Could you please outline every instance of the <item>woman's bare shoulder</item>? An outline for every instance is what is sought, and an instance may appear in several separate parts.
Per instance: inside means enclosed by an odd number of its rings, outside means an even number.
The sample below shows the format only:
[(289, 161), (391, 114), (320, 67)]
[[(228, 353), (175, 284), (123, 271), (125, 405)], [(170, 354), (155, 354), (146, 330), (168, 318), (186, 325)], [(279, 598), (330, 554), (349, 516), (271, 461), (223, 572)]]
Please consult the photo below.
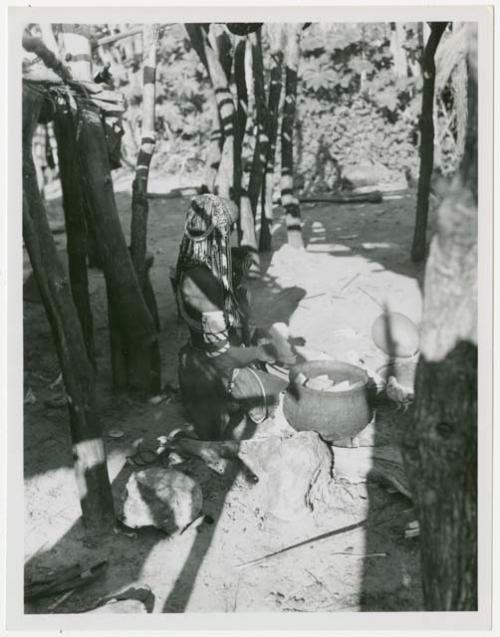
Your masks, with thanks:
[(182, 295), (185, 302), (195, 309), (201, 312), (212, 311), (224, 308), (224, 290), (222, 285), (212, 272), (203, 265), (190, 267), (181, 278), (180, 285)]

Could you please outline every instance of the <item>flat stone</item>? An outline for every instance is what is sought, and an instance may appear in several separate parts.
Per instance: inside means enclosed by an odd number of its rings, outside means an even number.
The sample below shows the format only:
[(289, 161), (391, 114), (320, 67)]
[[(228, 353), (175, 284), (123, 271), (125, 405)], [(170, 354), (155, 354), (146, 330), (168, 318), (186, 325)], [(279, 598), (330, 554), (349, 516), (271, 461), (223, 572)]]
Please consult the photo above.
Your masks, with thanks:
[(333, 457), (330, 448), (325, 444), (317, 433), (309, 431), (301, 431), (287, 437), (270, 436), (266, 439), (242, 441), (239, 456), (259, 478), (259, 482), (253, 489), (255, 496), (263, 510), (282, 520), (296, 520), (313, 509), (332, 480)]

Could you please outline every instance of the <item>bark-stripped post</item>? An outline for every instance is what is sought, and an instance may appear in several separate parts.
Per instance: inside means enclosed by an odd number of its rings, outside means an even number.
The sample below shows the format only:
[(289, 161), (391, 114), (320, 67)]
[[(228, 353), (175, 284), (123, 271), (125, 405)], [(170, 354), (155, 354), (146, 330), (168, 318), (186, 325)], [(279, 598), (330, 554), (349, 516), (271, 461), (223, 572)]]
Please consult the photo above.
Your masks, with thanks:
[(273, 220), (273, 199), (274, 173), (280, 101), (283, 83), (283, 26), (279, 24), (267, 24), (267, 30), (270, 42), (270, 80), (267, 109), (267, 121), (266, 125), (268, 141), (265, 169), (265, 177), (262, 190), (262, 204), (261, 227), (259, 242), (259, 249), (264, 252), (271, 250), (271, 235), (270, 230)]
[[(243, 168), (242, 159), (243, 143), (246, 129), (248, 109), (248, 94), (245, 77), (245, 60), (247, 40), (242, 38), (237, 44), (235, 48), (234, 61), (234, 72), (236, 88), (237, 102), (237, 106), (235, 116), (234, 155), (233, 197), (236, 204), (240, 209), (243, 183)], [(241, 240), (241, 232), (240, 227), (238, 224), (239, 239)]]
[(419, 519), (422, 573), (425, 608), (430, 611), (472, 611), (477, 609), (477, 279), (477, 172), (477, 49), (476, 32), (472, 26), (469, 37), (468, 71), (468, 124), (464, 154), (457, 174), (439, 210), (437, 235), (432, 240), (426, 271), (423, 316), (421, 331), (421, 355), (417, 370), (415, 412), (404, 436), (404, 454)]
[(249, 109), (249, 96), (247, 88), (247, 76), (251, 77), (247, 67), (251, 59), (251, 53), (248, 46), (248, 39), (240, 41), (236, 47), (234, 60), (237, 95), (237, 110), (235, 116), (234, 186), (235, 201), (239, 207), (240, 215), (238, 227), (238, 236), (240, 245), (251, 248), (254, 256), (252, 274), (258, 274), (260, 265), (257, 249), (257, 239), (254, 219), (248, 191), (244, 186), (242, 154), (243, 148), (243, 141), (245, 136)]
[(214, 188), (218, 190), (218, 194), (223, 197), (229, 198), (233, 180), (234, 127), (234, 118), (235, 108), (226, 71), (219, 58), (218, 51), (211, 45), (206, 31), (201, 24), (186, 24), (185, 27), (192, 43), (200, 58), (206, 67), (214, 90), (223, 138), (221, 159)]
[(65, 61), (71, 72), (73, 79), (79, 81), (92, 81), (92, 76), (91, 71), (92, 67), (91, 62), (90, 28), (86, 25), (74, 24), (60, 24), (59, 44)]
[[(221, 161), (224, 140), (220, 115), (215, 91), (212, 96), (212, 129), (207, 153), (204, 182), (202, 186), (202, 191), (215, 192), (216, 179)], [(232, 63), (230, 52), (230, 46), (222, 35), (214, 37), (211, 33), (212, 37), (208, 39), (216, 50), (223, 69), (229, 82)], [(203, 29), (210, 34), (210, 25), (206, 24), (202, 30), (193, 30), (190, 35), (192, 44), (204, 66), (210, 78), (210, 71), (208, 65), (208, 61), (205, 52), (205, 43), (201, 33)]]
[[(122, 230), (113, 193), (107, 142), (99, 110), (91, 104), (79, 102), (76, 110), (77, 126), (77, 148), (87, 216), (88, 238), (97, 242), (88, 252), (98, 256), (106, 279), (113, 379), (113, 388), (118, 391), (130, 389), (145, 395), (159, 392), (161, 384), (158, 341), (154, 321), (145, 302), (145, 294), (137, 278)], [(73, 76), (80, 81), (92, 81), (90, 31), (88, 26), (65, 24), (60, 26), (60, 44)]]
[(222, 156), (222, 152), (223, 138), (218, 110), (217, 102), (214, 94), (212, 97), (212, 126), (206, 160), (204, 183), (203, 182), (202, 189), (212, 193), (214, 192), (216, 179)]
[(135, 176), (132, 187), (131, 245), (130, 249), (133, 263), (143, 292), (148, 288), (148, 294), (144, 297), (153, 301), (149, 309), (158, 329), (158, 311), (146, 264), (148, 204), (147, 189), (150, 165), (155, 146), (155, 93), (157, 46), (159, 25), (145, 25), (143, 33), (144, 44), (143, 73), (143, 94), (141, 142), (137, 158)]
[(257, 131), (249, 185), (248, 190), (253, 217), (256, 219), (258, 202), (261, 194), (264, 177), (268, 145), (267, 124), (268, 119), (267, 112), (266, 94), (264, 80), (264, 73), (262, 49), (262, 42), (261, 29), (248, 37), (251, 45), (253, 74), (253, 82), (256, 112), (256, 119)]
[(82, 509), (82, 519), (87, 533), (92, 537), (112, 531), (114, 524), (113, 502), (107, 468), (102, 432), (97, 413), (94, 371), (88, 357), (78, 316), (63, 267), (60, 263), (36, 180), (36, 175), (32, 154), (32, 139), (43, 101), (43, 88), (24, 83), (23, 88), (23, 236), (52, 332), (63, 376), (67, 396), (76, 480)]
[(57, 142), (66, 230), (69, 273), (72, 295), (78, 314), (89, 359), (95, 368), (95, 356), (93, 322), (88, 285), (87, 256), (87, 245), (88, 237), (86, 220), (85, 198), (82, 188), (78, 156), (76, 152), (76, 129), (74, 115), (71, 111), (71, 106), (63, 97), (57, 107), (54, 120), (54, 126)]
[(100, 254), (108, 292), (108, 303), (112, 349), (114, 344), (121, 343), (123, 356), (115, 351), (111, 362), (126, 361), (127, 371), (113, 367), (114, 386), (117, 391), (127, 389), (119, 384), (126, 375), (128, 387), (144, 395), (158, 392), (161, 387), (156, 355), (152, 357), (152, 351), (158, 347), (157, 330), (148, 308), (123, 234), (114, 196), (105, 132), (98, 109), (90, 104), (80, 104), (78, 128), (78, 148), (84, 188), (88, 196), (91, 222), (99, 239)]
[(297, 248), (303, 248), (302, 226), (299, 201), (294, 192), (293, 175), (294, 168), (293, 153), (293, 133), (296, 110), (297, 87), (298, 81), (299, 47), (300, 38), (303, 25), (299, 24), (288, 24), (284, 25), (286, 40), (284, 54), (285, 76), (285, 99), (284, 103), (281, 133), (281, 203), (285, 211), (288, 237), (288, 241), (291, 246)]
[[(59, 48), (69, 71), (73, 79), (79, 81), (88, 82), (92, 81), (92, 63), (90, 37), (90, 28), (85, 25), (68, 23), (57, 25)], [(91, 218), (88, 212), (88, 206), (84, 202), (84, 210), (87, 222), (87, 250), (88, 262), (90, 267), (101, 267), (101, 263), (97, 237), (94, 228), (90, 222)]]
[(435, 53), (447, 25), (447, 22), (432, 22), (430, 26), (430, 35), (425, 46), (422, 62), (423, 83), (422, 102), (420, 125), (421, 136), (420, 141), (420, 165), (418, 186), (415, 224), (411, 254), (412, 260), (416, 262), (423, 260), (426, 256), (427, 240), (427, 224), (429, 205), (429, 198), (434, 159), (434, 123), (433, 119), (434, 109), (435, 65)]
[(235, 108), (233, 98), (229, 86), (229, 79), (230, 69), (227, 64), (223, 64), (219, 58), (219, 51), (215, 48), (208, 46), (206, 53), (210, 74), (214, 88), (222, 134), (222, 146), (220, 163), (215, 182), (215, 188), (220, 196), (229, 198), (233, 187), (234, 159), (234, 128)]

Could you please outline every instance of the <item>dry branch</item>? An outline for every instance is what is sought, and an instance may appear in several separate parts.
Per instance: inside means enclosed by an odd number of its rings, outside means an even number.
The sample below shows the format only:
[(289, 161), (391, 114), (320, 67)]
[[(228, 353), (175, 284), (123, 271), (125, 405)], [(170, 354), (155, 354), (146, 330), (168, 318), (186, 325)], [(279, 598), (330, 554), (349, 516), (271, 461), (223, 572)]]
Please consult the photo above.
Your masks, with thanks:
[(285, 77), (285, 100), (284, 104), (281, 134), (281, 199), (286, 215), (288, 242), (294, 247), (299, 248), (303, 247), (302, 226), (300, 215), (300, 204), (295, 195), (293, 177), (294, 168), (293, 147), (293, 136), (296, 107), (298, 77), (299, 49), (300, 38), (303, 24), (286, 24), (286, 43), (284, 53)]

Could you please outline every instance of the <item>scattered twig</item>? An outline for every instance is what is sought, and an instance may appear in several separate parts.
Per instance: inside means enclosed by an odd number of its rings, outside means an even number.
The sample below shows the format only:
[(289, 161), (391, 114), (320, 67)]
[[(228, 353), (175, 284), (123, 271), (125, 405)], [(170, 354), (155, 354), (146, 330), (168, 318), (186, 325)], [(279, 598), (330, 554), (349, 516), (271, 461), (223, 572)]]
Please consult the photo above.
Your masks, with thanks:
[(365, 519), (357, 523), (339, 528), (314, 537), (295, 544), (284, 548), (280, 550), (266, 555), (251, 561), (243, 563), (237, 566), (237, 568), (244, 568), (248, 566), (254, 565), (295, 549), (309, 544), (341, 534), (350, 532), (366, 525), (368, 519)]
[(345, 290), (354, 280), (360, 276), (360, 274), (359, 272), (354, 275), (341, 287), (339, 291), (341, 292)]
[(24, 398), (24, 404), (33, 404), (37, 402), (37, 399), (34, 393), (31, 388), (28, 388), (28, 389)]
[(332, 555), (345, 555), (355, 557), (365, 558), (380, 557), (386, 557), (389, 555), (388, 554), (384, 552), (374, 553), (370, 553), (366, 554), (362, 553), (353, 553), (349, 551), (346, 551), (342, 552), (334, 552), (329, 554)]
[(46, 608), (51, 612), (57, 608), (73, 594), (78, 589), (74, 588), (64, 593), (59, 597), (51, 604)]
[(327, 591), (329, 595), (333, 595), (332, 594), (328, 587), (312, 572), (309, 569), (305, 568), (304, 570), (312, 577), (314, 581)]
[(384, 309), (384, 306), (376, 299), (370, 294), (362, 288), (358, 286), (357, 290), (358, 289), (359, 290), (367, 296), (374, 302), (382, 309)]
[(238, 574), (238, 576), (235, 590), (233, 606), (233, 612), (236, 612), (237, 607), (238, 595), (240, 586), (241, 578), (241, 574)]
[(49, 385), (49, 389), (55, 389), (58, 385), (62, 384), (63, 380), (62, 373), (59, 373), (59, 374), (55, 380)]
[(24, 599), (30, 601), (60, 593), (67, 592), (80, 587), (95, 580), (107, 568), (108, 562), (103, 561), (85, 570), (78, 564), (62, 570), (48, 579), (43, 581), (34, 581), (24, 587)]
[(317, 294), (304, 297), (303, 301), (321, 297), (326, 295), (326, 293), (319, 293)]

